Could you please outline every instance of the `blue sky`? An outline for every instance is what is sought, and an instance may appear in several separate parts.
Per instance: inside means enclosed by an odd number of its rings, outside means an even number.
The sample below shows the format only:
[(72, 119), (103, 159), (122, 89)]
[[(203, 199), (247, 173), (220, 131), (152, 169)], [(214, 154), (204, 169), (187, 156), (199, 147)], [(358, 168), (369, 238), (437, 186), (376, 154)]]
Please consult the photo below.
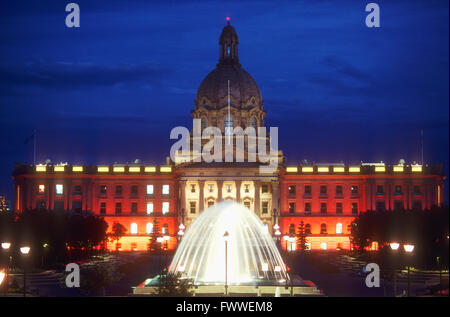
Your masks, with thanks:
[(2, 145), (0, 160), (0, 192), (12, 196), (11, 173), (15, 162), (33, 162), (32, 144), (24, 145), (24, 139), (38, 129), (38, 161), (50, 160), (85, 164), (129, 162), (137, 158), (149, 163), (163, 163), (173, 142), (169, 138), (170, 129), (178, 125), (191, 127), (190, 113), (200, 81), (217, 65), (218, 37), (228, 15), (240, 38), (240, 62), (254, 78), (262, 91), (267, 125), (279, 127), (280, 147), (291, 164), (305, 159), (316, 162), (342, 162), (350, 163), (384, 161), (394, 163), (403, 157), (407, 162), (420, 161), (420, 129), (424, 130), (425, 162), (444, 164), (447, 176), (449, 161), (449, 102), (448, 1), (377, 1), (381, 9), (381, 29), (365, 27), (365, 5), (370, 1), (136, 1), (77, 1), (81, 10), (81, 28), (65, 28), (65, 5), (70, 1), (7, 1), (0, 2), (0, 141)]

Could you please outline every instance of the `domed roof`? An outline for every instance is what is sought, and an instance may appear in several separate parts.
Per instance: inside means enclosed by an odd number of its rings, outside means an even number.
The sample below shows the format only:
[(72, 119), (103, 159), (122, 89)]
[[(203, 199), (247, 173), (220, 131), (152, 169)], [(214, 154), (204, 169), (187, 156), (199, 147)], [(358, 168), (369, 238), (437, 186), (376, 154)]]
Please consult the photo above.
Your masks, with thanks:
[(197, 93), (195, 104), (197, 108), (199, 107), (203, 107), (211, 109), (219, 109), (227, 106), (228, 86), (228, 81), (229, 79), (230, 87), (231, 105), (238, 109), (243, 108), (262, 107), (262, 97), (258, 86), (250, 74), (240, 67), (235, 67), (218, 65), (217, 68), (210, 72), (201, 83)]
[(228, 106), (227, 96), (228, 94), (228, 80), (230, 86), (231, 106), (240, 109), (257, 107), (262, 109), (262, 100), (261, 93), (257, 84), (250, 74), (243, 69), (239, 63), (238, 48), (239, 40), (235, 30), (228, 22), (223, 29), (219, 39), (220, 52), (219, 61), (215, 69), (206, 76), (200, 85), (196, 96), (195, 103), (196, 109), (200, 108), (211, 109), (219, 109)]

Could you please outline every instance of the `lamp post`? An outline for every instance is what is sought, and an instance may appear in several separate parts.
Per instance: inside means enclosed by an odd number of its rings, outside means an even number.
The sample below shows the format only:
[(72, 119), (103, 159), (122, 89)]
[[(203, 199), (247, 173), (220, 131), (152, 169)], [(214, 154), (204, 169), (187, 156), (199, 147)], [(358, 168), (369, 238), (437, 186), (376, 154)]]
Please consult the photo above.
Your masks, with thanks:
[[(410, 264), (408, 260), (407, 266), (408, 270), (407, 281), (408, 285), (407, 290), (407, 296), (410, 297)], [(410, 244), (406, 244), (402, 247), (404, 247), (404, 251), (408, 254), (411, 255), (414, 250), (414, 245)]]
[[(396, 297), (397, 291), (397, 281), (396, 274), (395, 263), (394, 266), (394, 297)], [(395, 252), (396, 251), (399, 249), (400, 244), (396, 242), (391, 242), (390, 245), (391, 250)]]
[[(23, 288), (23, 294), (25, 298), (26, 296), (26, 278), (27, 268), (26, 264), (27, 264), (26, 260), (24, 258), (24, 271)], [(27, 256), (28, 255), (30, 251), (30, 247), (26, 246), (20, 248), (20, 251), (23, 256)]]
[(11, 248), (11, 243), (9, 242), (2, 242), (1, 245), (2, 249), (5, 253), (9, 253), (7, 255), (7, 260), (6, 267), (4, 275), (5, 286), (4, 291), (4, 295), (6, 296), (8, 290), (9, 284), (8, 285), (9, 270), (10, 265), (11, 267), (11, 262), (12, 258), (9, 254), (10, 246)]
[(227, 282), (228, 277), (227, 258), (227, 248), (229, 236), (228, 230), (227, 232), (226, 230), (223, 236), (224, 241), (225, 245), (225, 295), (228, 295), (228, 280)]

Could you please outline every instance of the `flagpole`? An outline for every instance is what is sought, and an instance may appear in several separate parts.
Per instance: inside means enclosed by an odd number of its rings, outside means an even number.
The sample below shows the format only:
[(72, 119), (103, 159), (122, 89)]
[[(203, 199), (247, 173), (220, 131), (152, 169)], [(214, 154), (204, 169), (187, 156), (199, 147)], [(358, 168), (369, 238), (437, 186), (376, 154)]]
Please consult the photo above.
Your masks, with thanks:
[(36, 165), (36, 129), (34, 129), (34, 165)]

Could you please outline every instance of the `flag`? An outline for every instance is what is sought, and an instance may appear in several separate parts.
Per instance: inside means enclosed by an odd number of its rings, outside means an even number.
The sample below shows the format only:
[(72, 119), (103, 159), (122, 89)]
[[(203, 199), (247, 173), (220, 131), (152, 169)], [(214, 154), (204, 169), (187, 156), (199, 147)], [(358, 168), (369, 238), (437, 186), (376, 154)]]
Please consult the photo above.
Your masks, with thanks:
[(35, 136), (35, 133), (34, 133), (28, 137), (24, 140), (24, 144), (26, 144), (33, 140)]

